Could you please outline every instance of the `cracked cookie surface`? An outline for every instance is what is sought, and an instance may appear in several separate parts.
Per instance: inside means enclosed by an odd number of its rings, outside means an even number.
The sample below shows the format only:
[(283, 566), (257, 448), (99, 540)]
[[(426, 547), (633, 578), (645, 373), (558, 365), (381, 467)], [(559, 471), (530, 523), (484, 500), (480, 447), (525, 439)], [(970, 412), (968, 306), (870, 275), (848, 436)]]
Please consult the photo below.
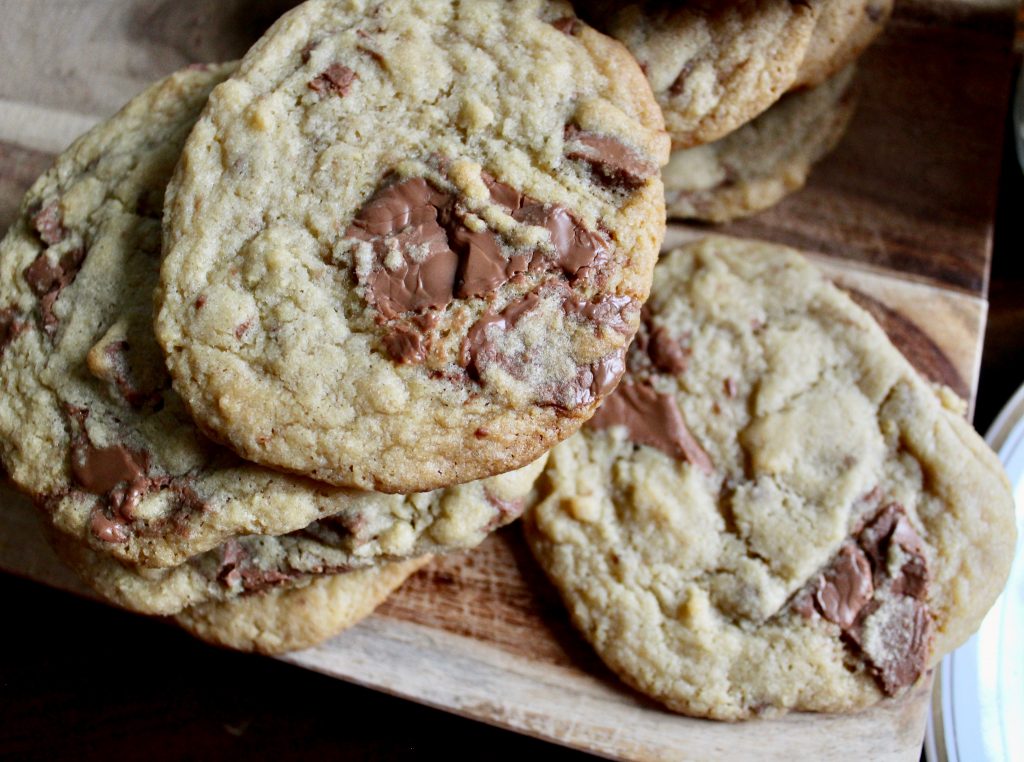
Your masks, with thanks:
[(755, 119), (715, 142), (673, 152), (663, 172), (668, 216), (714, 222), (723, 222), (764, 210), (803, 186), (814, 164), (833, 149), (842, 137), (855, 109), (852, 67), (814, 88), (791, 92)]
[(630, 352), (625, 380), (582, 431), (554, 449), (538, 489), (542, 499), (526, 513), (527, 536), (535, 555), (563, 597), (575, 623), (607, 663), (627, 682), (679, 712), (726, 720), (788, 711), (850, 711), (899, 693), (971, 634), (1005, 583), (1015, 542), (1012, 491), (997, 459), (948, 398), (918, 376), (873, 320), (797, 253), (767, 244), (713, 236), (667, 255), (659, 262), (643, 328)]
[(185, 140), (211, 89), (228, 75), (231, 67), (199, 67), (174, 75), (150, 88), (117, 115), (77, 141), (27, 193), (18, 219), (0, 245), (0, 462), (19, 488), (31, 494), (58, 530), (99, 553), (147, 566), (170, 567), (218, 546), (236, 534), (278, 534), (298, 530), (325, 516), (359, 531), (343, 542), (358, 542), (362, 560), (377, 555), (395, 559), (432, 550), (476, 544), (485, 532), (512, 518), (504, 502), (527, 494), (537, 467), (429, 495), (384, 495), (332, 487), (247, 463), (201, 434), (171, 386), (152, 328), (152, 293), (158, 278), (163, 194)]
[(188, 143), (168, 194), (163, 267), (156, 330), (177, 389), (200, 424), (248, 459), (337, 484), (389, 492), (421, 491), (493, 475), (526, 464), (578, 428), (619, 379), (625, 349), (636, 329), (665, 223), (659, 167), (667, 160), (668, 140), (657, 104), (642, 73), (625, 48), (576, 19), (565, 2), (420, 0), (416, 2), (311, 0), (283, 17), (249, 53), (237, 74), (216, 90)]

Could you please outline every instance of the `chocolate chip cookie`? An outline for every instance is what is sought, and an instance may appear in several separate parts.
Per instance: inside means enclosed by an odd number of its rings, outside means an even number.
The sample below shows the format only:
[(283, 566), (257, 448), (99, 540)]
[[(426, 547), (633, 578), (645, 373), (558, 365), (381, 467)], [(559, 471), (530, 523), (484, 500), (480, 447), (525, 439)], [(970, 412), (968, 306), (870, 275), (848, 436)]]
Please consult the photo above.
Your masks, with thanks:
[(627, 682), (681, 713), (730, 720), (791, 710), (850, 711), (903, 691), (974, 630), (1004, 585), (1014, 551), (1015, 531), (1011, 488), (997, 459), (950, 401), (916, 373), (873, 320), (799, 255), (781, 247), (738, 239), (708, 238), (663, 257), (622, 384), (580, 433), (555, 448), (539, 489), (544, 498), (526, 514), (527, 536), (535, 555), (563, 596), (575, 623), (607, 663)]
[(294, 531), (328, 515), (351, 528), (366, 560), (377, 554), (394, 559), (421, 553), (420, 545), (463, 547), (479, 542), (483, 533), (513, 518), (507, 504), (529, 492), (536, 469), (510, 473), (445, 494), (392, 496), (336, 488), (249, 464), (201, 435), (172, 387), (152, 327), (152, 294), (158, 278), (164, 190), (184, 143), (212, 88), (229, 74), (229, 67), (199, 67), (174, 75), (146, 91), (116, 116), (76, 142), (28, 192), (18, 219), (0, 246), (0, 462), (21, 489), (31, 494), (58, 530), (98, 552), (143, 565), (168, 567), (215, 548), (237, 534), (276, 534)]
[(430, 561), (428, 557), (387, 564), (359, 571), (316, 578), (304, 587), (273, 590), (224, 603), (212, 603), (190, 608), (174, 616), (174, 622), (201, 640), (236, 650), (275, 654), (312, 647), (336, 635), (367, 617), (410, 576)]
[(668, 139), (647, 80), (625, 48), (575, 18), (568, 3), (534, 1), (377, 0), (359, 6), (337, 0), (312, 0), (284, 16), (247, 55), (238, 73), (215, 90), (187, 145), (168, 194), (165, 245), (156, 328), (176, 388), (202, 427), (250, 460), (335, 484), (387, 492), (421, 491), (482, 478), (524, 465), (579, 428), (619, 380), (625, 349), (636, 330), (665, 222), (660, 167), (667, 161)]
[(660, 0), (648, 0), (632, 4), (614, 0), (599, 0), (579, 4), (581, 14), (598, 29), (622, 41), (644, 68), (661, 107), (675, 148), (687, 148), (718, 140), (764, 111), (795, 84), (823, 6), (832, 0), (740, 0), (732, 2), (667, 3)]
[(791, 92), (757, 118), (715, 142), (673, 152), (663, 174), (669, 216), (713, 222), (721, 222), (756, 213), (773, 205), (789, 194), (803, 187), (814, 164), (833, 149), (843, 135), (855, 109), (853, 71), (851, 67), (814, 88)]
[(434, 492), (409, 495), (354, 494), (351, 505), (337, 515), (325, 517), (287, 535), (246, 535), (229, 538), (219, 546), (171, 568), (142, 568), (97, 551), (60, 531), (51, 532), (52, 543), (63, 560), (100, 594), (118, 605), (146, 614), (176, 614), (185, 608), (212, 602), (226, 602), (267, 590), (304, 586), (317, 577), (345, 573), (388, 562), (437, 553), (469, 549), (483, 541), (490, 532), (520, 517), (531, 487), (544, 465), (543, 457), (531, 465), (510, 474)]

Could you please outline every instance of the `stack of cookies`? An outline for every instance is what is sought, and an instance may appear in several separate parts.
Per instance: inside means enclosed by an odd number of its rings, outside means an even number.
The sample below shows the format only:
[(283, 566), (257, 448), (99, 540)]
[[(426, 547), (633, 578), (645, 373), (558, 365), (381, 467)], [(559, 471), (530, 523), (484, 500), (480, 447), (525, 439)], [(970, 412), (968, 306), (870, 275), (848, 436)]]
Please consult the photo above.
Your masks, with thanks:
[[(560, 0), (310, 0), (281, 18), (239, 63), (194, 66), (156, 84), (74, 144), (30, 190), (0, 250), (0, 458), (13, 483), (35, 498), (60, 556), (103, 596), (134, 611), (167, 616), (211, 643), (272, 653), (311, 645), (358, 621), (435, 554), (468, 549), (524, 513), (527, 539), (585, 636), (623, 679), (682, 713), (732, 719), (785, 709), (850, 710), (902, 691), (975, 628), (1005, 581), (1014, 540), (1012, 498), (996, 459), (964, 420), (959, 399), (919, 378), (872, 319), (793, 251), (715, 236), (658, 258), (666, 223), (664, 172), (672, 147), (721, 141), (675, 153), (666, 173), (697, 179), (695, 149), (716, 161), (759, 152), (742, 134), (786, 134), (810, 112), (826, 116), (833, 137), (848, 73), (786, 99), (741, 127), (788, 89), (827, 79), (872, 37), (860, 24), (841, 26), (852, 4), (769, 2), (672, 12), (589, 4), (586, 11), (634, 51), (589, 25)], [(759, 192), (713, 192), (694, 207), (728, 209)]]

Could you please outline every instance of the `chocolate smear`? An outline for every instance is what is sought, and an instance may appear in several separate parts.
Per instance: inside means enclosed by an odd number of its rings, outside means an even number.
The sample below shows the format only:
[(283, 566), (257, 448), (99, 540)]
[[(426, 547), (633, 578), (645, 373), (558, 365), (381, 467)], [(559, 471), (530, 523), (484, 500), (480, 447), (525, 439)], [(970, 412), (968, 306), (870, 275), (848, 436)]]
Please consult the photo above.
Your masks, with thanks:
[(615, 137), (582, 130), (571, 124), (565, 127), (566, 155), (569, 159), (581, 161), (589, 165), (596, 175), (606, 183), (631, 189), (641, 186), (650, 178), (658, 174), (659, 168), (656, 163)]
[(469, 330), (460, 348), (460, 364), (474, 380), (480, 380), (483, 367), (497, 358), (497, 348), (492, 339), (488, 337), (488, 332), (506, 332), (514, 328), (524, 315), (535, 309), (541, 299), (537, 293), (531, 293), (510, 304), (499, 313), (487, 312), (477, 320)]
[(656, 448), (676, 459), (688, 462), (710, 477), (715, 471), (710, 458), (697, 442), (687, 428), (674, 397), (657, 391), (647, 383), (624, 382), (604, 401), (587, 425), (593, 429), (605, 429), (617, 426), (626, 426), (630, 441)]
[(308, 88), (321, 95), (329, 93), (344, 97), (348, 94), (357, 76), (353, 70), (338, 63), (333, 63), (322, 73), (308, 83)]
[(410, 327), (403, 325), (395, 325), (383, 338), (385, 348), (393, 360), (401, 364), (418, 364), (425, 361), (429, 347), (429, 340), (420, 332)]
[(609, 329), (627, 335), (630, 331), (630, 311), (634, 316), (639, 303), (630, 296), (605, 295), (589, 301), (585, 300), (570, 294), (562, 304), (565, 314), (593, 324), (597, 327)]

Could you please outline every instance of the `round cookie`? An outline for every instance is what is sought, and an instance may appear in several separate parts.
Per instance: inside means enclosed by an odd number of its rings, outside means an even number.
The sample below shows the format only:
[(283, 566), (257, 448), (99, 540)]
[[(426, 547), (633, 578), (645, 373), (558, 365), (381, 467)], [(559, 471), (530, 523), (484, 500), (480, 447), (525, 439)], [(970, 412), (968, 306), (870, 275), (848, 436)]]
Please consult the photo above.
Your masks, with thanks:
[(237, 650), (273, 655), (312, 647), (336, 635), (367, 617), (410, 576), (428, 563), (431, 558), (425, 557), (342, 574), (317, 578), (305, 587), (273, 590), (225, 603), (212, 603), (190, 608), (174, 616), (174, 622), (196, 637), (213, 644)]
[(811, 40), (792, 87), (813, 87), (818, 86), (855, 61), (883, 30), (893, 11), (894, 0), (825, 0), (822, 5)]
[(409, 496), (366, 494), (362, 507), (357, 503), (339, 515), (323, 518), (300, 530), (284, 535), (245, 535), (228, 539), (223, 544), (171, 568), (145, 568), (129, 564), (95, 550), (58, 530), (51, 531), (51, 543), (64, 562), (101, 595), (119, 605), (146, 614), (175, 614), (186, 608), (211, 602), (227, 602), (269, 589), (303, 586), (319, 576), (350, 572), (397, 560), (473, 548), (485, 539), (490, 532), (518, 518), (546, 459), (542, 458), (524, 469), (485, 481)]
[(668, 140), (648, 83), (626, 49), (576, 20), (566, 2), (517, 1), (377, 0), (360, 7), (338, 0), (311, 0), (284, 16), (247, 55), (238, 73), (215, 90), (187, 145), (168, 194), (163, 267), (155, 328), (177, 390), (201, 425), (247, 459), (340, 485), (390, 492), (421, 491), (493, 475), (526, 464), (578, 428), (619, 379), (625, 349), (636, 329), (665, 225), (660, 168), (667, 160)]
[(773, 205), (789, 194), (803, 187), (814, 164), (833, 149), (842, 137), (855, 109), (853, 71), (851, 67), (814, 88), (791, 92), (758, 117), (716, 142), (673, 152), (662, 175), (665, 186), (668, 216), (712, 222), (722, 222), (756, 213)]
[(601, 0), (580, 4), (580, 13), (597, 28), (623, 42), (643, 67), (661, 106), (674, 148), (687, 148), (718, 140), (761, 113), (793, 86), (809, 46), (822, 8), (831, 0), (810, 0), (801, 3), (790, 0), (748, 0), (675, 4), (652, 0), (627, 5), (617, 0)]
[(607, 663), (627, 682), (681, 713), (729, 720), (793, 710), (838, 712), (858, 709), (905, 689), (972, 633), (1004, 585), (1016, 542), (1012, 493), (998, 460), (947, 398), (918, 376), (873, 320), (794, 251), (764, 243), (712, 237), (675, 251), (660, 260), (642, 331), (631, 350), (625, 379), (583, 431), (554, 449), (539, 489), (543, 499), (526, 513), (527, 536), (535, 555), (561, 593), (575, 623)]
[(337, 488), (255, 466), (207, 440), (195, 426), (180, 398), (173, 392), (152, 328), (152, 295), (159, 273), (163, 192), (184, 143), (212, 87), (227, 77), (230, 67), (196, 67), (159, 82), (69, 148), (27, 194), (18, 219), (0, 246), (0, 463), (20, 489), (30, 493), (60, 531), (100, 553), (148, 566), (174, 566), (239, 534), (278, 534), (300, 529), (325, 516), (373, 530), (379, 552), (394, 559), (413, 554), (422, 538), (431, 533), (439, 546), (463, 547), (478, 542), (482, 533), (508, 520), (508, 509), (487, 495), (511, 501), (528, 493), (537, 467), (432, 496), (391, 496)]

